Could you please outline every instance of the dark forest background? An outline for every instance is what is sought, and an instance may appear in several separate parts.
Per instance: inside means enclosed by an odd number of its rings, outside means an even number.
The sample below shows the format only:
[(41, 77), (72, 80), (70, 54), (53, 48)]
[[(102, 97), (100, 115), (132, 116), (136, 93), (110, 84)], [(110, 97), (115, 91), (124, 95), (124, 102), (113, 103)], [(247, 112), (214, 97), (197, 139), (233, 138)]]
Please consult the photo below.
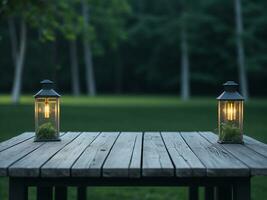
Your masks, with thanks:
[[(32, 94), (38, 90), (40, 79), (50, 79), (56, 82), (57, 87), (61, 93), (86, 94), (93, 96), (99, 94), (182, 94), (187, 100), (190, 96), (213, 95), (221, 91), (221, 84), (229, 79), (240, 83), (242, 77), (240, 69), (240, 48), (244, 50), (242, 67), (246, 70), (244, 75), (247, 93), (252, 97), (266, 96), (267, 92), (266, 82), (267, 76), (267, 1), (263, 0), (250, 1), (246, 0), (205, 0), (199, 1), (167, 0), (86, 0), (32, 1), (2, 1), (1, 6), (0, 35), (0, 93), (12, 93), (16, 102), (15, 92)], [(16, 70), (19, 66), (20, 53), (24, 58), (22, 65), (20, 84), (16, 84)], [(17, 57), (12, 56), (14, 40), (11, 27), (15, 28)], [(21, 43), (25, 38), (25, 51), (21, 52)], [(26, 32), (23, 37), (23, 25)], [(241, 13), (238, 17), (238, 7)], [(238, 41), (243, 44), (239, 47)]]

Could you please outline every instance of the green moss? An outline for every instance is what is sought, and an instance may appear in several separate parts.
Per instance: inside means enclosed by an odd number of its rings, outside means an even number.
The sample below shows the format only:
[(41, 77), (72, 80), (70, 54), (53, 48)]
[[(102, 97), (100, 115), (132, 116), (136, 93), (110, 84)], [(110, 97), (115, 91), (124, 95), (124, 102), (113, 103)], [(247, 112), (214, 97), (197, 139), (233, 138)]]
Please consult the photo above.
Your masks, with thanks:
[(226, 123), (221, 123), (220, 128), (220, 132), (219, 137), (220, 141), (225, 142), (229, 142), (238, 143), (242, 142), (241, 135), (241, 131), (239, 127), (233, 122), (224, 122)]
[(51, 122), (49, 122), (42, 124), (38, 129), (36, 135), (37, 133), (37, 139), (55, 139), (56, 137), (56, 130), (52, 124)]

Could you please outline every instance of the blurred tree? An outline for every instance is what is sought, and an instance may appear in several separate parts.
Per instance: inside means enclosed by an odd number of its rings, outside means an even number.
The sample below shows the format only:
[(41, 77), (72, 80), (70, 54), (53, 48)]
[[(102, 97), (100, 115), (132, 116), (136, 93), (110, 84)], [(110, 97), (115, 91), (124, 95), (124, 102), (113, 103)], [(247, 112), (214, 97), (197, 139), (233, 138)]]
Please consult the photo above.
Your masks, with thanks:
[(20, 20), (20, 25), (19, 38), (17, 33), (16, 26), (14, 18), (11, 15), (8, 19), (8, 23), (10, 35), (11, 45), (12, 56), (14, 64), (14, 74), (12, 90), (12, 102), (14, 103), (18, 103), (21, 92), (22, 84), (22, 79), (23, 73), (24, 63), (26, 52), (26, 50), (27, 28), (25, 20), (22, 16)]
[[(22, 85), (23, 74), (25, 57), (26, 53), (26, 49), (27, 43), (26, 45), (27, 38), (26, 11), (20, 9), (23, 8), (23, 7), (24, 2), (28, 7), (28, 3), (27, 1), (23, 2), (19, 2), (15, 0), (12, 1), (5, 1), (1, 2), (0, 14), (5, 16), (6, 18), (7, 16), (9, 31), (9, 35), (11, 42), (11, 51), (14, 67), (14, 71), (12, 91), (12, 102), (14, 103), (18, 103), (21, 91)], [(20, 31), (17, 31), (17, 22), (19, 25), (18, 24)]]
[(87, 36), (89, 27), (89, 18), (90, 16), (88, 4), (87, 0), (82, 0), (82, 14), (84, 19), (83, 30), (84, 28), (83, 35), (83, 43), (84, 53), (85, 67), (86, 85), (87, 91), (87, 95), (91, 96), (95, 96), (96, 94), (96, 87), (94, 71), (93, 65), (92, 54), (90, 45), (89, 40)]
[(79, 96), (81, 92), (80, 91), (80, 84), (79, 71), (79, 67), (77, 55), (77, 41), (75, 40), (71, 40), (69, 41), (70, 49), (70, 57), (71, 67), (72, 89), (72, 94), (75, 96)]
[[(22, 80), (23, 76), (23, 72), (24, 60), (26, 52), (26, 41), (27, 35), (26, 21), (34, 28), (36, 28), (40, 31), (42, 40), (48, 40), (52, 41), (55, 40), (55, 36), (54, 31), (59, 30), (67, 37), (73, 33), (73, 31), (69, 31), (69, 24), (68, 24), (70, 17), (75, 17), (69, 12), (70, 1), (57, 1), (56, 3), (50, 2), (43, 2), (42, 0), (36, 1), (27, 0), (21, 1), (13, 0), (6, 3), (7, 4), (2, 4), (1, 10), (8, 18), (8, 22), (12, 47), (12, 56), (14, 61), (15, 67), (15, 72), (13, 81), (12, 94), (12, 101), (18, 104), (21, 91)], [(14, 15), (19, 19), (21, 28), (20, 33), (20, 37), (17, 36), (16, 24)], [(52, 48), (56, 51), (55, 43)], [(53, 58), (55, 58), (57, 54), (53, 53)], [(17, 42), (19, 37), (19, 43)]]
[[(1, 11), (7, 11), (7, 15), (17, 12), (21, 12), (27, 22), (34, 29), (39, 31), (41, 41), (53, 41), (57, 40), (57, 35), (60, 35), (70, 42), (69, 49), (70, 47), (71, 71), (73, 93), (79, 94), (79, 74), (76, 41), (81, 34), (84, 48), (86, 82), (88, 94), (95, 95), (96, 91), (95, 86), (95, 82), (92, 58), (93, 54), (98, 55), (103, 55), (106, 48), (116, 49), (119, 41), (126, 38), (126, 33), (124, 29), (124, 25), (125, 19), (122, 17), (127, 15), (130, 10), (127, 0), (104, 0), (100, 2), (96, 0), (60, 0), (55, 2), (51, 0), (45, 1), (40, 0), (38, 1), (24, 0), (20, 2), (17, 0), (12, 0), (6, 5), (2, 4)], [(17, 102), (20, 93), (24, 55), (26, 43), (26, 25), (22, 22), (21, 35), (22, 35), (20, 44), (23, 47), (18, 49), (21, 53), (12, 53), (15, 55), (20, 55), (13, 58), (18, 58), (16, 74), (14, 80), (14, 96)], [(10, 33), (16, 36), (16, 30), (12, 32), (14, 24), (11, 18), (10, 21)], [(58, 68), (58, 63), (54, 62), (54, 78)], [(16, 37), (12, 37), (12, 47), (18, 48), (14, 45), (17, 41)], [(58, 59), (56, 54), (53, 54), (53, 60)], [(82, 12), (80, 12), (80, 5), (82, 5)], [(53, 48), (57, 43), (54, 42)], [(90, 17), (89, 14), (89, 6), (90, 8)], [(13, 48), (13, 52), (17, 50)]]
[[(137, 23), (132, 27), (131, 34), (135, 34), (140, 37), (144, 37), (144, 42), (140, 41), (145, 47), (146, 41), (152, 40), (151, 44), (152, 48), (147, 50), (152, 52), (150, 56), (150, 62), (143, 65), (148, 75), (151, 82), (156, 80), (166, 87), (169, 84), (177, 84), (180, 88), (180, 92), (182, 100), (187, 100), (190, 96), (190, 81), (189, 58), (189, 40), (191, 40), (191, 30), (195, 25), (195, 20), (193, 17), (194, 4), (198, 4), (194, 2), (181, 0), (182, 1), (167, 1), (169, 2), (161, 1), (154, 2), (148, 1), (147, 3), (139, 1), (134, 1), (137, 15)], [(156, 71), (160, 64), (163, 65), (165, 70), (161, 71)], [(170, 66), (174, 66), (178, 69), (174, 73), (170, 70)], [(136, 36), (134, 35), (129, 38), (134, 40)], [(163, 76), (169, 73), (168, 79)], [(147, 51), (146, 54), (150, 54)], [(164, 58), (165, 60), (161, 63)], [(143, 32), (143, 35), (140, 33)]]
[(239, 75), (239, 79), (241, 88), (241, 92), (245, 99), (248, 99), (249, 95), (246, 71), (245, 58), (244, 48), (243, 41), (243, 26), (242, 13), (242, 9), (241, 0), (236, 0), (234, 1), (235, 5), (235, 11), (236, 31), (236, 36), (237, 56), (237, 60)]
[[(128, 0), (101, 0), (103, 1), (95, 0), (83, 0), (84, 29), (89, 29), (87, 34), (83, 36), (84, 49), (85, 57), (85, 65), (87, 62), (87, 68), (86, 72), (87, 80), (87, 93), (94, 95), (96, 92), (96, 85), (94, 75), (94, 71), (92, 57), (97, 56), (103, 55), (109, 51), (117, 51), (118, 49), (119, 43), (127, 38), (127, 33), (125, 29), (125, 23), (128, 16), (131, 11), (129, 5)], [(107, 67), (111, 67), (113, 63), (111, 63), (112, 59), (108, 58)], [(115, 89), (116, 80), (111, 84)], [(120, 77), (120, 74), (118, 74), (115, 76)], [(118, 70), (114, 70), (119, 73), (120, 73)], [(88, 19), (88, 21), (85, 20)]]
[(187, 25), (187, 12), (185, 2), (184, 0), (183, 3), (182, 13), (180, 17), (181, 31), (180, 30), (181, 38), (181, 99), (185, 101), (189, 99), (190, 93), (190, 85), (189, 66), (189, 57), (188, 52)]
[[(38, 21), (32, 19), (33, 24), (38, 28), (41, 33), (41, 40), (46, 41), (53, 41), (55, 45), (52, 46), (56, 47), (57, 39), (57, 35), (61, 35), (68, 41), (69, 45), (69, 50), (71, 82), (72, 94), (76, 96), (80, 95), (80, 88), (79, 65), (77, 55), (77, 39), (80, 34), (82, 30), (82, 22), (83, 20), (78, 10), (79, 0), (62, 0), (55, 2), (47, 2), (45, 12)], [(53, 50), (54, 63), (53, 61), (54, 67), (54, 73), (55, 75), (60, 65), (58, 62), (58, 57), (57, 53)], [(54, 80), (56, 77), (54, 74)], [(57, 48), (52, 48), (55, 50)]]

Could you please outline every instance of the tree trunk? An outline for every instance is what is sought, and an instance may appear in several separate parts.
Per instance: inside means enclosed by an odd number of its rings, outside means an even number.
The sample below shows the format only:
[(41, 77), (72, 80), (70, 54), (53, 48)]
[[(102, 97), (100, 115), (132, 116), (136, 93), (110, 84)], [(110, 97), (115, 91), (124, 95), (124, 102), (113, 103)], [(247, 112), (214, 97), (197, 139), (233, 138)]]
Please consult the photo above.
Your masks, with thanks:
[(86, 34), (87, 34), (87, 32), (89, 24), (89, 10), (88, 5), (86, 0), (82, 0), (82, 10), (84, 21), (84, 27), (83, 42), (84, 50), (85, 68), (87, 94), (90, 96), (95, 96), (96, 94), (95, 80), (93, 67), (92, 54), (88, 38)]
[(241, 0), (235, 0), (235, 4), (236, 24), (236, 36), (237, 54), (237, 60), (239, 75), (239, 79), (241, 90), (241, 92), (245, 99), (248, 99), (249, 97), (249, 93), (248, 88), (246, 71), (245, 62), (245, 56), (243, 42), (242, 37), (243, 33), (243, 29), (242, 14)]
[(79, 84), (80, 80), (79, 75), (78, 61), (77, 56), (77, 47), (76, 40), (71, 40), (70, 43), (70, 50), (71, 68), (71, 76), (72, 92), (74, 96), (79, 96), (80, 94), (80, 88)]
[(189, 72), (189, 63), (188, 52), (187, 35), (185, 23), (183, 18), (182, 20), (181, 29), (181, 97), (183, 101), (185, 101), (189, 99), (190, 93), (190, 89)]
[(12, 91), (12, 102), (14, 103), (18, 103), (21, 92), (22, 78), (23, 74), (24, 62), (26, 51), (27, 28), (25, 22), (22, 18), (20, 28), (20, 38), (19, 48), (17, 45), (17, 37), (15, 25), (14, 20), (15, 19), (11, 18), (9, 20), (9, 26), (10, 34), (12, 49), (12, 55), (15, 67), (15, 71), (14, 75)]

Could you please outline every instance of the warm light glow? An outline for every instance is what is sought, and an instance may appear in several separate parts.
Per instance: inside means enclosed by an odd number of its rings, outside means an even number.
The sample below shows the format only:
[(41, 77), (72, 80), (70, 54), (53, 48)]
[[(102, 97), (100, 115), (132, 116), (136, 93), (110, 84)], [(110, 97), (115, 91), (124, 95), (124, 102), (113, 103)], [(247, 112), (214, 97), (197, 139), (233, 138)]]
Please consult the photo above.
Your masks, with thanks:
[(235, 120), (236, 120), (236, 115), (237, 109), (235, 108), (235, 104), (232, 102), (228, 102), (227, 104), (226, 102), (225, 108), (223, 110), (227, 120), (232, 120), (230, 121)]
[(47, 100), (45, 100), (45, 105), (44, 112), (44, 116), (45, 118), (49, 118), (50, 114), (50, 109), (49, 104)]

